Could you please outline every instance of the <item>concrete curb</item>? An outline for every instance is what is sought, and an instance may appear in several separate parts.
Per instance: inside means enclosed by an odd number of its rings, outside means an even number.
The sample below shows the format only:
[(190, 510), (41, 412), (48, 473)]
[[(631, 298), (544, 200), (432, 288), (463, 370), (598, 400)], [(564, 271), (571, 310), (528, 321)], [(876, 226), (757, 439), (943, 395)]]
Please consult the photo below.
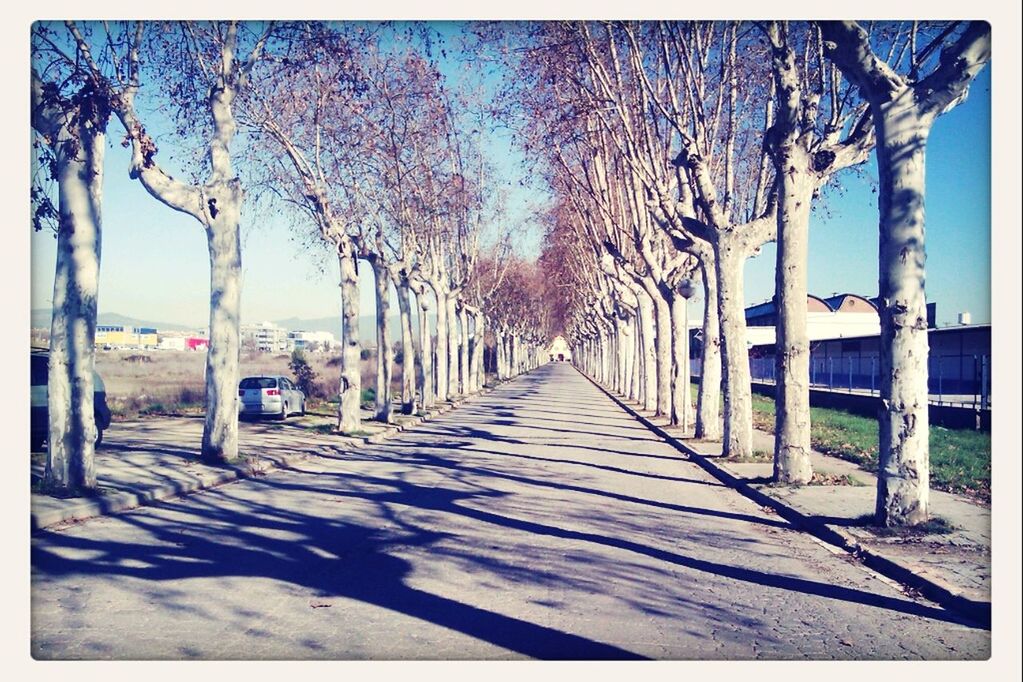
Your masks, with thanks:
[[(138, 492), (121, 491), (95, 497), (77, 499), (73, 506), (36, 512), (31, 511), (31, 533), (62, 523), (76, 522), (129, 510), (220, 486), (231, 482), (265, 474), (273, 469), (286, 468), (311, 456), (308, 452), (294, 455), (284, 455), (275, 460), (263, 459), (225, 467), (191, 481), (170, 483)], [(483, 388), (480, 392), (459, 398), (436, 409), (432, 409), (405, 424), (389, 425), (378, 433), (363, 438), (341, 437), (350, 440), (354, 449), (364, 445), (378, 444), (398, 433), (417, 427), (480, 397), (488, 394), (514, 379)]]
[(991, 628), (991, 603), (969, 599), (953, 587), (920, 575), (910, 567), (873, 549), (863, 546), (856, 538), (839, 528), (834, 528), (805, 514), (794, 507), (754, 487), (709, 457), (692, 449), (641, 414), (637, 410), (577, 368), (575, 369), (623, 409), (664, 440), (699, 465), (724, 484), (738, 491), (759, 505), (770, 508), (792, 524), (805, 530), (821, 540), (848, 552), (875, 571), (919, 592), (924, 596), (946, 608), (975, 620), (986, 628)]

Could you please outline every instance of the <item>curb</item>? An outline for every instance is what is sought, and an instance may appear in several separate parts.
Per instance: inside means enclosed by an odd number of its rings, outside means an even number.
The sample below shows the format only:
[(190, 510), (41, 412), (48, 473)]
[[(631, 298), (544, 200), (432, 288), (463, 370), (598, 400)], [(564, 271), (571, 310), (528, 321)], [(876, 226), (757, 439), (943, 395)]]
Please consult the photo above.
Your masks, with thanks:
[(872, 549), (865, 547), (855, 538), (842, 530), (831, 527), (806, 515), (794, 507), (767, 494), (734, 475), (725, 467), (714, 462), (712, 458), (697, 452), (640, 413), (614, 393), (607, 389), (576, 367), (577, 371), (633, 417), (724, 484), (736, 490), (759, 505), (770, 508), (792, 524), (809, 532), (817, 538), (849, 553), (877, 572), (917, 591), (927, 598), (946, 608), (975, 620), (987, 629), (991, 628), (991, 603), (970, 599), (952, 588), (918, 574), (908, 567)]
[[(275, 469), (286, 468), (311, 456), (308, 452), (294, 455), (284, 455), (275, 461), (264, 459), (229, 466), (197, 480), (161, 485), (147, 490), (136, 492), (121, 491), (112, 494), (80, 499), (72, 506), (64, 508), (31, 513), (31, 534), (61, 523), (84, 521), (94, 517), (110, 515), (220, 486), (224, 484), (261, 475)], [(397, 433), (412, 429), (493, 391), (514, 379), (481, 389), (478, 393), (460, 397), (439, 408), (432, 409), (403, 425), (393, 424), (370, 436), (359, 438), (348, 437), (354, 449), (364, 445), (379, 444)]]

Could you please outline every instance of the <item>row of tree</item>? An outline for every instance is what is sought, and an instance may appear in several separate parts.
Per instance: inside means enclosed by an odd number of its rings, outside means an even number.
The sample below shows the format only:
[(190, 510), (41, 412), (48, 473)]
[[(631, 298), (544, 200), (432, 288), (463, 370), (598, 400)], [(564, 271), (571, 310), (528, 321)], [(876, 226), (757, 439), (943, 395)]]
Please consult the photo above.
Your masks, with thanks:
[[(110, 119), (117, 118), (132, 156), (127, 171), (157, 202), (194, 218), (206, 232), (210, 262), (210, 306), (202, 457), (211, 461), (231, 461), (238, 456), (237, 386), (239, 381), (242, 212), (256, 194), (290, 220), (313, 248), (325, 249), (338, 264), (343, 329), (338, 431), (359, 429), (361, 400), (358, 275), (360, 263), (371, 267), (376, 291), (377, 355), (375, 419), (391, 421), (393, 354), (389, 307), (391, 287), (397, 292), (402, 349), (412, 349), (412, 361), (405, 359), (400, 404), (406, 414), (482, 389), (485, 379), (483, 361), (486, 338), (495, 348), (497, 377), (504, 380), (538, 365), (549, 328), (535, 267), (512, 256), (505, 240), (484, 254), (480, 245), (485, 228), (499, 223), (500, 203), (487, 185), (491, 172), (483, 155), (478, 103), (448, 85), (429, 49), (431, 37), (424, 27), (309, 22), (226, 22), (36, 23), (33, 28), (32, 115), (37, 165), (33, 196), (36, 230), (51, 224), (58, 244), (50, 343), (49, 432), (45, 482), (51, 488), (78, 493), (96, 489), (92, 373), (100, 266), (104, 154)], [(161, 155), (146, 124), (173, 129), (171, 155)], [(171, 176), (163, 156), (183, 166), (187, 181)], [(56, 201), (44, 185), (56, 184)], [(413, 300), (419, 336), (414, 339)]]
[[(880, 457), (877, 520), (886, 525), (918, 523), (928, 516), (928, 456), (927, 321), (924, 285), (924, 155), (933, 120), (965, 99), (971, 81), (990, 58), (990, 28), (985, 22), (886, 22), (870, 24), (827, 22), (548, 22), (481, 31), (484, 43), (514, 71), (506, 111), (518, 117), (525, 150), (536, 160), (555, 196), (542, 265), (572, 293), (558, 308), (556, 327), (570, 335), (575, 357), (593, 377), (702, 438), (723, 439), (724, 455), (752, 455), (752, 406), (743, 294), (743, 264), (769, 242), (776, 241), (777, 372), (774, 476), (778, 482), (802, 484), (810, 481), (809, 343), (806, 324), (808, 232), (811, 210), (825, 187), (847, 170), (875, 156), (879, 178), (881, 365)], [(690, 396), (687, 301), (701, 284), (706, 305), (702, 325), (702, 372), (696, 406)]]

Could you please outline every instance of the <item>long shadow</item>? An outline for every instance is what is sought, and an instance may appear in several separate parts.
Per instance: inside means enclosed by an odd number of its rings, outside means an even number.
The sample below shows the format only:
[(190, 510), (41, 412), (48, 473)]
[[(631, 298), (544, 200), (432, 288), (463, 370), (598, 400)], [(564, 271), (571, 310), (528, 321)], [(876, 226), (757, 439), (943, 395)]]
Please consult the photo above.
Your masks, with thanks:
[[(550, 489), (603, 497), (623, 502), (688, 514), (713, 517), (781, 528), (793, 528), (788, 522), (762, 517), (644, 499), (618, 493), (575, 485), (562, 481), (553, 481), (521, 476), (482, 466), (470, 467), (456, 461), (420, 451), (403, 457), (394, 457), (375, 452), (357, 452), (343, 458), (347, 461), (364, 461), (409, 464), (411, 458), (417, 465), (468, 473), (490, 478)], [(317, 476), (349, 478), (347, 474), (324, 472), (315, 473), (295, 465), (290, 470)], [(506, 453), (472, 449), (468, 452), (501, 456)], [(385, 484), (386, 480), (362, 475), (359, 479), (373, 481), (379, 484)], [(453, 449), (460, 447), (456, 444)]]
[[(530, 442), (463, 425), (444, 425), (439, 424), (416, 431), (416, 435), (440, 435), (519, 445), (536, 445)], [(627, 457), (631, 457), (679, 462), (688, 461), (682, 454), (671, 456), (632, 452), (559, 441), (555, 444), (560, 448), (570, 448)], [(411, 446), (424, 447), (423, 443), (391, 439), (387, 443), (399, 445), (406, 443)], [(650, 443), (655, 443), (659, 441), (626, 438), (625, 440), (639, 440)]]
[[(403, 481), (360, 476), (360, 480), (367, 480), (393, 488), (393, 492), (375, 493), (373, 499), (398, 504), (408, 504), (410, 498), (416, 499), (418, 507), (446, 513), (453, 513), (481, 522), (538, 535), (585, 542), (620, 549), (686, 568), (755, 584), (859, 604), (966, 626), (978, 629), (990, 629), (983, 625), (958, 614), (908, 600), (898, 599), (860, 590), (805, 579), (767, 573), (753, 569), (721, 564), (662, 550), (628, 540), (605, 535), (560, 528), (555, 526), (505, 516), (458, 504), (465, 496), (442, 496), (439, 504), (436, 495), (414, 493), (419, 486)], [(268, 480), (269, 485), (322, 494), (339, 494), (335, 489), (328, 489)], [(752, 519), (743, 515), (727, 515), (722, 512), (723, 517), (747, 521)], [(359, 491), (347, 491), (341, 495), (363, 496)], [(421, 492), (436, 491), (435, 487)]]
[[(654, 547), (615, 535), (574, 530), (482, 510), (477, 503), (506, 494), (467, 480), (474, 477), (587, 494), (679, 512), (782, 527), (789, 524), (770, 519), (664, 503), (476, 466), (424, 452), (433, 449), (458, 453), (465, 443), (389, 443), (383, 447), (353, 451), (335, 446), (333, 458), (421, 466), (440, 473), (460, 487), (415, 484), (398, 477), (385, 478), (363, 474), (313, 471), (296, 464), (288, 475), (271, 476), (158, 506), (152, 513), (117, 515), (116, 523), (129, 524), (148, 534), (144, 542), (94, 540), (77, 533), (38, 532), (32, 551), (33, 581), (75, 575), (130, 576), (149, 581), (163, 582), (212, 577), (255, 577), (276, 579), (311, 590), (320, 598), (350, 598), (438, 625), (526, 656), (551, 659), (614, 659), (641, 658), (635, 652), (408, 586), (412, 563), (391, 553), (410, 547), (430, 547), (451, 536), (400, 519), (393, 509), (410, 508), (453, 516), (502, 529), (619, 550), (674, 566), (748, 583), (981, 629), (988, 629), (953, 613), (905, 599), (710, 561)], [(368, 525), (325, 514), (315, 515), (312, 500), (356, 499), (373, 506), (400, 530), (382, 531), (378, 520)], [(290, 496), (294, 508), (265, 504), (243, 498), (253, 487)], [(517, 443), (471, 427), (454, 430), (470, 438)], [(506, 571), (496, 560), (481, 556), (470, 556), (483, 570)], [(307, 452), (331, 459), (329, 447), (311, 446)], [(75, 555), (90, 558), (76, 559), (61, 555), (61, 549), (76, 550)], [(416, 448), (417, 452), (393, 453), (393, 448)], [(425, 429), (423, 435), (449, 435)], [(534, 569), (534, 581), (540, 580), (540, 571)], [(346, 505), (337, 507), (353, 517)]]
[(703, 485), (714, 487), (725, 487), (722, 483), (711, 481), (704, 481), (690, 478), (664, 475), (631, 470), (613, 466), (581, 461), (548, 457), (537, 457), (516, 453), (482, 450), (470, 447), (462, 447), (462, 451), (484, 454), (491, 454), (500, 457), (508, 457), (541, 462), (573, 465), (632, 476), (685, 483)]
[[(634, 652), (410, 587), (405, 582), (413, 569), (408, 561), (387, 553), (391, 547), (426, 546), (445, 536), (418, 528), (395, 539), (385, 539), (375, 528), (254, 504), (249, 513), (197, 508), (195, 499), (160, 506), (190, 515), (188, 522), (178, 523), (139, 514), (125, 514), (117, 518), (149, 533), (154, 541), (150, 545), (92, 540), (63, 533), (43, 532), (32, 550), (33, 570), (48, 577), (68, 575), (126, 576), (161, 582), (213, 577), (258, 577), (284, 581), (310, 589), (322, 600), (338, 597), (354, 599), (439, 625), (529, 657), (558, 660), (644, 659)], [(437, 508), (455, 508), (458, 497), (479, 496), (457, 491), (432, 489), (424, 491)], [(47, 547), (86, 550), (99, 555), (89, 560), (68, 559)], [(283, 531), (303, 537), (302, 541), (270, 537), (259, 531)]]

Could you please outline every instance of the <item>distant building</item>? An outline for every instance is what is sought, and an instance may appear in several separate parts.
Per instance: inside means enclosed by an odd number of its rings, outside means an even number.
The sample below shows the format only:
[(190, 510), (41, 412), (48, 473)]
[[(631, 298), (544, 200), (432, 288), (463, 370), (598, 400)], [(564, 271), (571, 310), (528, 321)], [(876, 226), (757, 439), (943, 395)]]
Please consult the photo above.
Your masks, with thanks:
[(571, 350), (567, 342), (563, 336), (559, 335), (554, 338), (548, 349), (549, 360), (553, 362), (562, 361), (570, 362), (572, 358)]
[(134, 327), (119, 325), (98, 325), (96, 329), (95, 344), (100, 347), (119, 348), (130, 348), (151, 349), (158, 347), (158, 330), (154, 328)]
[(326, 352), (335, 348), (339, 344), (332, 333), (323, 331), (307, 331), (297, 330), (288, 332), (287, 337), (288, 344), (291, 349), (318, 351)]
[(289, 347), (288, 336), (288, 330), (269, 321), (265, 321), (254, 325), (243, 325), (240, 331), (243, 345), (251, 344), (254, 349), (261, 352), (278, 352), (287, 351)]
[(208, 350), (209, 344), (209, 340), (207, 337), (195, 336), (184, 338), (185, 347), (189, 350), (200, 351), (204, 351)]
[[(847, 293), (825, 298), (807, 295), (807, 331), (810, 341), (876, 335), (880, 333), (880, 319), (875, 302), (861, 296)], [(775, 345), (775, 325), (777, 321), (777, 308), (773, 300), (746, 309), (747, 337), (749, 347)]]
[(165, 350), (184, 351), (186, 348), (186, 336), (165, 336), (161, 335), (157, 348), (160, 350)]

